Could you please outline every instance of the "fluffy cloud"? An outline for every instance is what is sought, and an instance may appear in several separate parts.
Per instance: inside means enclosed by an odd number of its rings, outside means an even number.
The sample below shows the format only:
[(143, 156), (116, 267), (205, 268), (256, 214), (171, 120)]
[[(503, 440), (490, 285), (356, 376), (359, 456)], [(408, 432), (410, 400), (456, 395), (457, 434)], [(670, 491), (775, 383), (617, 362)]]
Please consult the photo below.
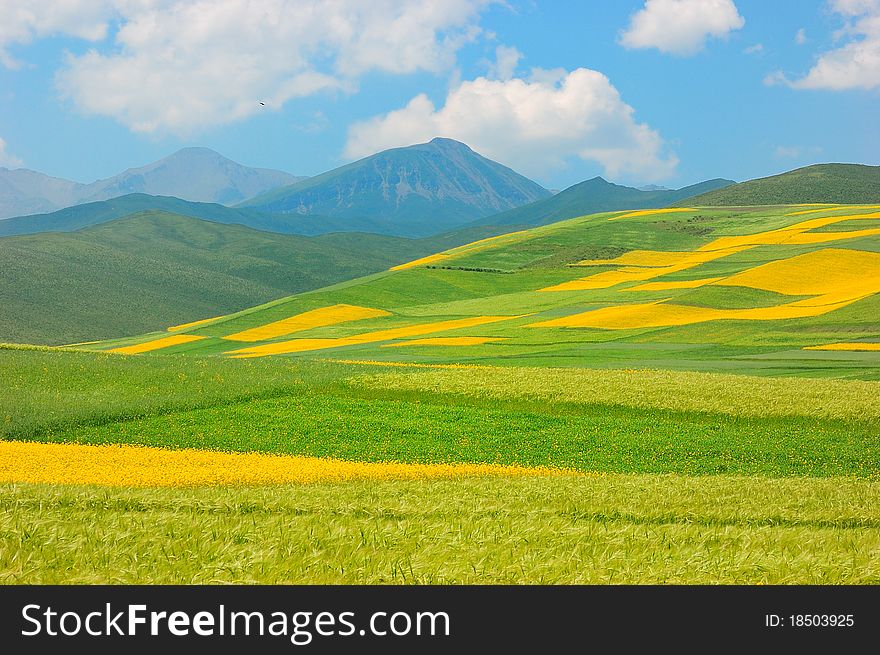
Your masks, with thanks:
[(835, 36), (847, 40), (842, 46), (821, 54), (813, 67), (802, 79), (790, 81), (780, 71), (769, 75), (765, 80), (766, 84), (784, 83), (795, 89), (822, 89), (826, 90), (871, 89), (880, 86), (880, 0), (833, 0), (831, 4), (832, 9), (843, 16), (848, 22)]
[(21, 64), (9, 54), (8, 47), (14, 44), (26, 44), (37, 38), (59, 34), (63, 34), (90, 41), (96, 41), (105, 38), (108, 27), (108, 21), (114, 12), (115, 3), (111, 0), (59, 0), (50, 4), (43, 0), (15, 0), (15, 2), (5, 2), (0, 5), (0, 64), (8, 68), (18, 68)]
[(725, 38), (730, 31), (742, 28), (745, 22), (732, 0), (646, 0), (645, 7), (632, 16), (628, 28), (620, 34), (619, 43), (627, 48), (655, 48), (665, 53), (680, 55), (692, 55), (703, 49), (707, 37)]
[(489, 77), (501, 80), (508, 80), (513, 76), (523, 54), (517, 48), (501, 45), (496, 48), (496, 61), (489, 66)]
[(10, 168), (20, 168), (23, 164), (22, 160), (14, 156), (6, 151), (7, 144), (4, 139), (0, 138), (0, 166)]
[(454, 67), (457, 50), (480, 34), (477, 22), (482, 8), (496, 0), (370, 0), (140, 0), (55, 0), (49, 9), (42, 0), (25, 0), (0, 5), (0, 62), (10, 67), (15, 63), (7, 49), (12, 43), (26, 43), (41, 36), (61, 34), (93, 41), (104, 40), (115, 25), (112, 42), (78, 56), (69, 54), (55, 81), (61, 94), (83, 112), (112, 117), (136, 132), (167, 131), (184, 134), (197, 129), (241, 119), (261, 109), (260, 101), (274, 109), (291, 99), (330, 89), (353, 90), (360, 75), (374, 70), (398, 75), (417, 71), (442, 72)]
[(674, 155), (666, 153), (662, 137), (646, 124), (635, 122), (633, 108), (626, 104), (605, 75), (593, 70), (581, 68), (569, 72), (538, 70), (528, 79), (495, 80), (482, 77), (466, 82), (449, 92), (443, 107), (437, 108), (426, 95), (415, 96), (405, 107), (350, 126), (345, 155), (353, 159), (384, 149), (426, 141), (437, 135), (461, 140), (483, 154), (538, 178), (550, 170), (563, 167), (571, 157), (600, 163), (609, 177), (630, 176), (649, 181), (665, 179), (673, 174), (678, 161)]

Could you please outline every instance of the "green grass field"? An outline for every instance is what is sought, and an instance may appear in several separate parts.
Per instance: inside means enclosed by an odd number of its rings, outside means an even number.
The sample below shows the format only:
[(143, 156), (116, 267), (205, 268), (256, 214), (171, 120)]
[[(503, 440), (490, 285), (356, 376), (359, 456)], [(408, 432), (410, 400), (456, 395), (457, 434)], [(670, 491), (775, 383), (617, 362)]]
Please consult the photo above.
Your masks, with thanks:
[(0, 583), (168, 583), (449, 584), (456, 583), (545, 584), (709, 584), (878, 584), (880, 573), (876, 552), (880, 545), (880, 484), (847, 478), (781, 479), (718, 476), (612, 475), (586, 478), (349, 483), (341, 485), (165, 490), (16, 485), (0, 485)]
[[(700, 209), (611, 220), (617, 213), (584, 217), (462, 248), (402, 270), (386, 271), (254, 307), (181, 332), (201, 339), (135, 356), (103, 352), (169, 335), (159, 332), (69, 349), (0, 347), (0, 439), (54, 443), (117, 444), (316, 456), (369, 462), (488, 463), (564, 467), (572, 474), (556, 478), (486, 478), (213, 488), (130, 488), (25, 484), (15, 479), (0, 480), (0, 581), (11, 583), (134, 583), (254, 582), (267, 583), (757, 583), (877, 584), (880, 541), (880, 351), (803, 350), (824, 343), (872, 344), (880, 340), (880, 289), (870, 267), (880, 249), (875, 218), (831, 220), (878, 209), (777, 207)], [(340, 304), (382, 309), (387, 315), (314, 327), (253, 342), (226, 339), (235, 333)], [(599, 312), (651, 312), (669, 305), (684, 323), (627, 327), (529, 326)], [(542, 289), (611, 272), (622, 277), (714, 248), (724, 255), (595, 288)], [(424, 330), (424, 324), (491, 315), (508, 319), (453, 330)], [(473, 345), (415, 345), (412, 339), (463, 336), (501, 339)], [(283, 350), (290, 341), (294, 351), (246, 360), (227, 356), (233, 350), (256, 346)], [(623, 256), (643, 262), (581, 266), (579, 261)], [(675, 288), (675, 283), (734, 278), (742, 283)], [(762, 265), (784, 266), (753, 283)], [(811, 256), (835, 263), (819, 273)], [(804, 317), (786, 314), (788, 306), (809, 308)], [(860, 234), (825, 236), (833, 228)]]
[[(755, 320), (733, 314), (722, 320), (696, 320), (692, 323), (642, 326), (635, 322), (614, 330), (601, 327), (536, 327), (532, 325), (600, 309), (623, 308), (651, 303), (723, 311), (762, 309), (770, 311), (798, 302), (824, 302), (818, 290), (805, 281), (797, 292), (724, 284), (724, 279), (764, 265), (836, 253), (843, 270), (849, 257), (869, 258), (880, 251), (878, 236), (869, 233), (877, 219), (848, 219), (844, 217), (876, 213), (880, 208), (779, 206), (743, 208), (705, 208), (616, 219), (620, 211), (578, 218), (507, 235), (481, 245), (456, 249), (440, 259), (403, 270), (388, 271), (257, 306), (185, 332), (204, 339), (163, 350), (169, 354), (224, 355), (251, 344), (232, 343), (222, 337), (318, 308), (341, 303), (385, 310), (389, 316), (310, 329), (264, 341), (271, 344), (293, 339), (339, 339), (369, 332), (463, 318), (497, 314), (507, 319), (467, 329), (431, 332), (430, 337), (474, 336), (497, 339), (479, 346), (407, 346), (406, 336), (365, 343), (347, 343), (286, 355), (292, 358), (329, 358), (427, 363), (466, 363), (509, 366), (678, 369), (764, 375), (801, 375), (879, 379), (880, 353), (803, 350), (840, 341), (854, 342), (877, 340), (880, 294), (872, 288), (834, 310), (811, 315)], [(585, 259), (611, 259), (641, 250), (655, 251), (665, 257), (710, 248), (732, 238), (746, 239), (747, 247), (680, 269), (656, 270), (643, 280), (622, 281), (602, 288), (550, 291), (544, 289), (621, 269), (626, 266), (575, 266)], [(840, 221), (802, 229), (805, 239), (828, 237), (830, 241), (800, 243), (777, 231), (812, 220), (838, 216)], [(639, 290), (644, 282), (672, 283), (695, 280), (722, 280), (696, 288)], [(158, 333), (98, 344), (99, 349), (124, 346), (157, 338)]]

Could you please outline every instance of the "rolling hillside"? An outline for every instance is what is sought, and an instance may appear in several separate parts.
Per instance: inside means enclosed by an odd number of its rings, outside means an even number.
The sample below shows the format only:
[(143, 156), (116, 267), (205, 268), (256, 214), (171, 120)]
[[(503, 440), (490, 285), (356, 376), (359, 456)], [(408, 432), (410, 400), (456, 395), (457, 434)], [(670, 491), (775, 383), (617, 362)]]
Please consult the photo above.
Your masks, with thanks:
[(0, 236), (6, 236), (47, 232), (69, 232), (111, 221), (143, 211), (162, 211), (218, 223), (237, 224), (261, 230), (283, 234), (299, 234), (308, 235), (339, 231), (379, 232), (378, 228), (373, 221), (342, 220), (319, 216), (275, 215), (252, 210), (231, 208), (215, 203), (202, 203), (183, 200), (174, 197), (156, 196), (136, 193), (108, 200), (82, 204), (49, 213), (16, 217), (0, 221)]
[(773, 176), (751, 180), (706, 193), (677, 203), (698, 206), (747, 206), (806, 203), (847, 203), (852, 204), (880, 202), (880, 166), (871, 166), (856, 164), (817, 164)]
[(473, 220), (526, 204), (551, 195), (546, 189), (510, 169), (477, 154), (466, 145), (450, 139), (436, 138), (429, 143), (387, 150), (296, 184), (267, 193), (245, 202), (241, 206), (272, 213), (297, 214), (315, 214), (338, 218), (371, 219), (385, 223), (385, 232), (408, 236), (424, 236), (451, 230)]
[(261, 302), (364, 275), (430, 251), (437, 245), (400, 238), (351, 233), (310, 238), (267, 233), (236, 225), (223, 225), (167, 213), (153, 211), (73, 232), (0, 238), (0, 301), (5, 309), (0, 315), (0, 341), (57, 344), (119, 336), (239, 310)]
[(85, 184), (48, 176), (38, 172), (25, 169), (10, 170), (0, 167), (0, 219), (54, 211), (66, 207), (109, 199), (133, 193), (170, 196), (192, 201), (233, 204), (274, 188), (306, 179), (281, 171), (243, 166), (207, 148), (185, 148), (165, 158), (142, 167), (129, 169), (112, 177)]
[(255, 308), (161, 338), (154, 334), (102, 345), (126, 352), (180, 353), (245, 358), (283, 355), (383, 362), (673, 368), (750, 372), (877, 376), (880, 303), (880, 206), (798, 206), (774, 208), (661, 209), (598, 214), (486, 239), (416, 260), (370, 277)]
[(475, 225), (539, 226), (562, 220), (600, 212), (627, 209), (664, 207), (685, 199), (733, 184), (730, 180), (716, 179), (675, 190), (642, 190), (610, 183), (599, 176), (572, 186), (552, 196), (527, 205), (475, 221)]

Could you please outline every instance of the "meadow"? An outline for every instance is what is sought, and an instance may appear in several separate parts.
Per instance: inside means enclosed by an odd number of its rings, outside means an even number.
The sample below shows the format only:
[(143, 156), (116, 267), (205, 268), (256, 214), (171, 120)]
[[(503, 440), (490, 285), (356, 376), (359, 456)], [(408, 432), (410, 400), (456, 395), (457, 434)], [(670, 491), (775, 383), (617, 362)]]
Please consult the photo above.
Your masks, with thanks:
[[(880, 311), (880, 205), (812, 206), (682, 208), (596, 214), (484, 239), (412, 261), (372, 275), (267, 303), (183, 330), (192, 340), (176, 344), (165, 341), (168, 333), (156, 332), (84, 347), (123, 351), (136, 346), (169, 354), (234, 357), (290, 356), (413, 363), (549, 367), (646, 368), (725, 372), (755, 375), (878, 379), (877, 316)], [(362, 316), (309, 325), (305, 317), (341, 306), (356, 309)], [(235, 334), (260, 334), (260, 329), (286, 322), (289, 329), (265, 333), (263, 340), (237, 341)], [(850, 348), (827, 348), (843, 342)]]
[(877, 550), (880, 545), (880, 485), (875, 481), (846, 478), (764, 478), (716, 476), (696, 477), (642, 474), (552, 478), (474, 478), (452, 481), (357, 481), (338, 484), (180, 489), (144, 489), (20, 484), (0, 486), (0, 583), (130, 583), (498, 584), (710, 584), (877, 584), (880, 579)]
[(0, 580), (5, 582), (518, 583), (877, 583), (880, 540), (880, 349), (879, 206), (779, 206), (610, 212), (483, 239), (363, 277), (214, 318), (201, 317), (141, 335), (66, 348), (0, 346), (0, 506)]

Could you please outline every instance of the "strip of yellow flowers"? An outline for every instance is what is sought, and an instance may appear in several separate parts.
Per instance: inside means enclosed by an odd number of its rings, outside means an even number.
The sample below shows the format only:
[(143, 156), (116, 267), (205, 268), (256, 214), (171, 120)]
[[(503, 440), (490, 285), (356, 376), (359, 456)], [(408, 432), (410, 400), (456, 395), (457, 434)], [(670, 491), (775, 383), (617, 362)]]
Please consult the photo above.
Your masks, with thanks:
[(370, 463), (323, 458), (255, 453), (236, 453), (189, 449), (174, 450), (141, 446), (111, 445), (52, 444), (9, 441), (0, 443), (0, 482), (66, 484), (142, 487), (169, 487), (339, 482), (357, 480), (405, 480), (483, 476), (515, 477), (577, 475), (576, 471), (567, 469), (488, 464), (424, 464), (389, 462)]

